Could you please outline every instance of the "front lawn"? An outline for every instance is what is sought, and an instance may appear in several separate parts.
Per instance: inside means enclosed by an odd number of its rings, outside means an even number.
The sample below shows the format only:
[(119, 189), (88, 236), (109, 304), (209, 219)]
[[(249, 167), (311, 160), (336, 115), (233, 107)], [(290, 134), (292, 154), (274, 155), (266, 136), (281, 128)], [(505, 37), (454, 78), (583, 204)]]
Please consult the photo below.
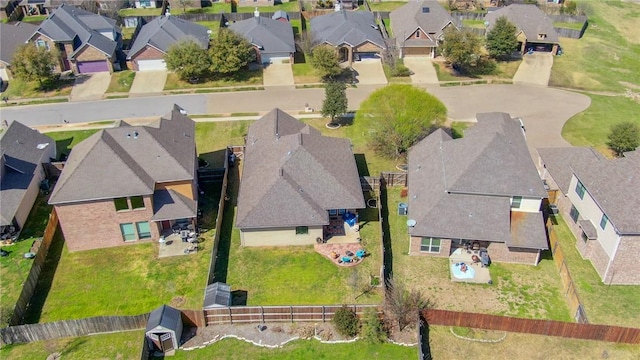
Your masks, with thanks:
[(9, 101), (13, 99), (36, 98), (45, 98), (57, 96), (66, 96), (70, 95), (74, 81), (73, 79), (52, 81), (50, 84), (46, 84), (44, 89), (41, 89), (38, 81), (27, 82), (16, 78), (9, 79), (7, 89), (2, 94), (2, 96), (8, 96)]
[(640, 105), (633, 100), (622, 96), (610, 96), (587, 94), (591, 99), (591, 103), (590, 107), (581, 113), (577, 114), (568, 120), (563, 127), (562, 132), (562, 136), (574, 146), (593, 146), (601, 152), (607, 154), (610, 152), (606, 144), (611, 126), (620, 122), (631, 121), (640, 125), (640, 116), (638, 112)]
[(110, 93), (129, 92), (130, 89), (136, 74), (134, 71), (128, 70), (121, 71), (112, 73), (111, 80), (108, 88), (105, 93)]
[(560, 278), (553, 260), (548, 256), (544, 256), (538, 266), (493, 263), (489, 269), (494, 284), (477, 284), (453, 282), (450, 280), (449, 259), (408, 255), (409, 247), (409, 237), (407, 233), (407, 217), (398, 215), (396, 209), (399, 202), (407, 202), (406, 198), (400, 198), (400, 187), (388, 188), (387, 204), (389, 211), (389, 221), (391, 234), (392, 266), (394, 277), (408, 285), (422, 291), (424, 295), (434, 301), (436, 308), (457, 311), (462, 311), (531, 318), (568, 321), (572, 320), (563, 296)]
[(176, 73), (170, 72), (167, 75), (167, 79), (165, 85), (164, 90), (189, 89), (224, 87), (255, 85), (262, 85), (263, 81), (262, 74), (262, 69), (254, 70), (248, 70), (244, 69), (233, 75), (212, 79), (203, 80), (203, 82), (193, 84), (189, 82), (181, 80)]
[(557, 223), (554, 227), (570, 273), (576, 285), (579, 298), (584, 305), (586, 314), (590, 323), (616, 325), (630, 327), (637, 327), (640, 322), (640, 286), (622, 285), (605, 285), (589, 260), (584, 260), (579, 253), (575, 245), (576, 240), (561, 216), (556, 216), (555, 219)]
[(296, 63), (292, 64), (292, 69), (295, 83), (300, 84), (319, 83), (322, 81), (320, 77), (316, 73), (315, 69), (309, 61), (305, 63)]

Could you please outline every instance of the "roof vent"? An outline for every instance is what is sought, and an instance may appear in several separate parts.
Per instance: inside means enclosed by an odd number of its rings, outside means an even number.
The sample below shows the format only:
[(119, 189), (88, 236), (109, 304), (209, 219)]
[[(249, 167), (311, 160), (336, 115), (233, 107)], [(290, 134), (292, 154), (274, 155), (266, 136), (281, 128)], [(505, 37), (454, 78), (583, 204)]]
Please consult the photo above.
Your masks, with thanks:
[(126, 136), (127, 138), (131, 138), (131, 134), (129, 133), (127, 133)]
[(42, 143), (37, 145), (37, 149), (42, 150), (46, 148), (49, 144), (50, 143)]
[(136, 139), (138, 138), (139, 133), (136, 131), (134, 131), (133, 134), (133, 138)]
[(423, 7), (422, 9), (422, 13), (430, 13), (430, 8), (428, 7)]

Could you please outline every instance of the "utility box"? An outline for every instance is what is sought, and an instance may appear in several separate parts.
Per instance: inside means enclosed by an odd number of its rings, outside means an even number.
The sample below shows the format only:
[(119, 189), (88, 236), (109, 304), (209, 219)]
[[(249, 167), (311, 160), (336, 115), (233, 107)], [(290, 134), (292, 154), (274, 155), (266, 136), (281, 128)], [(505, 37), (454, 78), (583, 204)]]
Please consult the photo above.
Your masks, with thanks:
[(408, 213), (408, 205), (405, 203), (402, 202), (398, 204), (398, 215), (406, 216)]

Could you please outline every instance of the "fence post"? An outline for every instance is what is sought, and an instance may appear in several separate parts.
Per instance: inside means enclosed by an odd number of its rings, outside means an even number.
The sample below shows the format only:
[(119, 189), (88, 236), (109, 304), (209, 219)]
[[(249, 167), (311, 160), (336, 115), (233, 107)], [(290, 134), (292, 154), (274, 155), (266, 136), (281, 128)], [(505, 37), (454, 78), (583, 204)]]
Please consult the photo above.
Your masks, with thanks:
[(290, 315), (292, 324), (294, 322), (293, 311), (293, 306), (289, 306), (290, 310)]
[(325, 312), (326, 310), (324, 304), (322, 307), (322, 319), (323, 323), (326, 322), (325, 319)]
[(228, 307), (229, 317), (230, 324), (233, 324), (232, 312), (231, 307)]
[(265, 322), (264, 307), (262, 306), (260, 306), (261, 312), (262, 323), (266, 323)]

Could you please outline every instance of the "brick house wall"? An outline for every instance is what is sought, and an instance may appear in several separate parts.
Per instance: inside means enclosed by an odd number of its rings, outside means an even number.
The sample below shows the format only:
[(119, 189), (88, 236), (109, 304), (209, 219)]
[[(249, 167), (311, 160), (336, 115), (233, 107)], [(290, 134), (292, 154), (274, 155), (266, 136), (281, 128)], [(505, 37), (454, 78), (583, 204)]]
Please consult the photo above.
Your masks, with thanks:
[[(416, 29), (411, 35), (406, 38), (406, 40), (416, 39), (421, 40), (431, 39), (429, 38), (425, 32), (420, 29)], [(419, 37), (418, 35), (419, 32)]]
[(424, 252), (420, 251), (421, 245), (422, 237), (416, 236), (410, 236), (410, 247), (409, 254), (412, 255), (422, 256), (439, 257), (445, 258), (449, 257), (451, 253), (452, 241), (451, 239), (441, 239), (441, 245), (440, 252), (436, 253)]
[(632, 285), (640, 285), (640, 271), (637, 258), (640, 253), (640, 235), (636, 236), (622, 236), (613, 261), (607, 275), (603, 280), (604, 283), (609, 284)]
[(505, 243), (491, 242), (487, 247), (488, 252), (491, 260), (496, 262), (505, 263), (511, 263), (531, 265), (537, 265), (539, 257), (540, 250), (520, 248), (508, 247)]
[(356, 52), (375, 52), (379, 53), (383, 50), (378, 46), (370, 42), (367, 42), (357, 46), (352, 49)]
[[(47, 43), (50, 50), (56, 49), (58, 48), (55, 42), (51, 39), (41, 34), (35, 34), (29, 41), (35, 45), (38, 40), (42, 40)], [(64, 71), (64, 65), (63, 61), (67, 58), (63, 58), (64, 54), (62, 51), (58, 59), (58, 63), (53, 71), (60, 72)], [(72, 45), (70, 44), (65, 44), (65, 48), (67, 48), (67, 45), (71, 48), (71, 50), (67, 50), (66, 53), (68, 54), (72, 51)]]
[(130, 62), (130, 67), (135, 71), (139, 70), (137, 62), (139, 60), (159, 60), (164, 58), (165, 53), (155, 48), (148, 45), (136, 54), (132, 55)]
[(90, 61), (95, 61), (106, 60), (109, 68), (110, 73), (114, 71), (112, 61), (110, 60), (115, 59), (115, 53), (110, 56), (107, 55), (103, 52), (89, 45), (85, 45), (84, 49), (80, 50), (76, 55), (75, 59), (73, 63), (74, 72), (79, 72), (77, 68), (77, 62)]
[(111, 247), (154, 241), (159, 238), (158, 224), (150, 221), (151, 238), (142, 240), (124, 241), (119, 224), (128, 223), (134, 223), (134, 229), (136, 222), (148, 221), (153, 215), (152, 197), (145, 194), (144, 199), (145, 209), (140, 209), (116, 212), (114, 200), (105, 200), (68, 204), (54, 205), (59, 218), (61, 228), (67, 245), (70, 251), (77, 251)]

